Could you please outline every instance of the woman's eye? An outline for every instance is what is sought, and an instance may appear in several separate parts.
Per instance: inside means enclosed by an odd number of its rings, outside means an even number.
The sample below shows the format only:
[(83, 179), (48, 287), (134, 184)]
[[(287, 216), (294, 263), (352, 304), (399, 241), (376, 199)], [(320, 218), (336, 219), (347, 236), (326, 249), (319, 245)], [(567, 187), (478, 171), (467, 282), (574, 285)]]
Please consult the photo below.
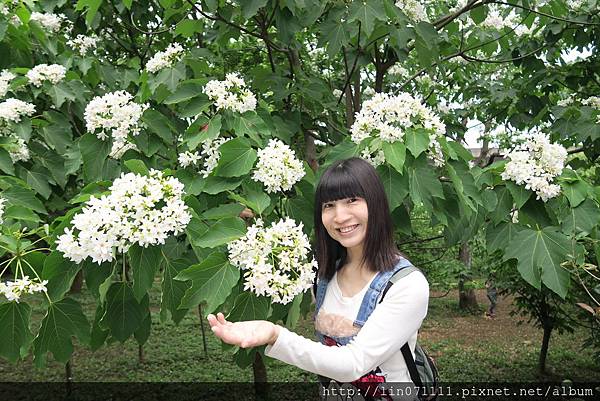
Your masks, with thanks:
[(349, 198), (348, 202), (351, 203), (353, 203), (357, 201), (359, 199), (355, 198)]
[(329, 204), (323, 204), (323, 209), (326, 209), (331, 207), (333, 205)]

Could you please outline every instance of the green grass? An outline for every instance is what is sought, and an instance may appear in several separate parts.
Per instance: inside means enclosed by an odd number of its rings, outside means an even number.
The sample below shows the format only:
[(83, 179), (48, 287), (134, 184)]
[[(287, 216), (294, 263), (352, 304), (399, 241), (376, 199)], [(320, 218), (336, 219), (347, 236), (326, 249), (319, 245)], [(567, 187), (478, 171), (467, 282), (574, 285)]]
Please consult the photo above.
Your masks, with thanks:
[[(546, 379), (600, 380), (600, 368), (593, 363), (591, 350), (580, 350), (586, 332), (578, 331), (572, 335), (553, 334), (547, 363), (551, 374), (542, 378), (537, 373), (537, 361), (542, 332), (529, 325), (516, 325), (511, 317), (505, 320), (511, 324), (503, 327), (500, 320), (491, 323), (480, 316), (473, 316), (459, 311), (456, 300), (449, 297), (430, 300), (429, 313), (421, 332), (420, 341), (436, 359), (442, 378), (449, 382), (465, 381), (472, 382), (499, 381), (534, 381)], [(190, 311), (179, 325), (159, 322), (158, 307), (153, 307), (152, 333), (144, 348), (145, 363), (139, 363), (137, 342), (130, 339), (123, 344), (114, 342), (93, 353), (85, 347), (76, 345), (72, 360), (73, 380), (84, 381), (189, 382), (249, 382), (253, 380), (252, 368), (239, 368), (233, 361), (231, 349), (225, 349), (205, 325), (208, 356), (204, 354), (202, 336), (197, 311)], [(50, 360), (45, 368), (36, 369), (30, 356), (16, 365), (0, 360), (0, 374), (4, 381), (64, 381), (64, 365)], [(269, 382), (302, 382), (314, 380), (315, 375), (266, 357)], [(81, 302), (88, 317), (93, 317), (95, 300), (85, 292), (72, 296)], [(312, 338), (312, 321), (306, 319), (301, 320), (296, 332)], [(33, 326), (38, 327), (43, 311), (40, 305), (34, 304)], [(158, 291), (152, 291), (151, 305), (158, 305)], [(504, 305), (505, 311), (509, 310), (508, 305)]]

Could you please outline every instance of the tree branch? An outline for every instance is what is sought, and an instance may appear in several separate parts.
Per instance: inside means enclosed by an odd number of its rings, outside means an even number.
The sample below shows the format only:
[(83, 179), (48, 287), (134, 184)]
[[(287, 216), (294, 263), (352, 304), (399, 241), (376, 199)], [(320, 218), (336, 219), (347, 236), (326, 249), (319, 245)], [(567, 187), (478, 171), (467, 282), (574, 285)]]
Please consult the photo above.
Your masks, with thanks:
[(561, 17), (554, 16), (543, 12), (532, 9), (528, 7), (517, 4), (509, 3), (500, 1), (493, 0), (487, 2), (491, 4), (496, 4), (510, 6), (521, 9), (556, 20), (568, 23), (583, 25), (595, 26), (599, 26), (600, 23), (586, 22), (566, 19)]

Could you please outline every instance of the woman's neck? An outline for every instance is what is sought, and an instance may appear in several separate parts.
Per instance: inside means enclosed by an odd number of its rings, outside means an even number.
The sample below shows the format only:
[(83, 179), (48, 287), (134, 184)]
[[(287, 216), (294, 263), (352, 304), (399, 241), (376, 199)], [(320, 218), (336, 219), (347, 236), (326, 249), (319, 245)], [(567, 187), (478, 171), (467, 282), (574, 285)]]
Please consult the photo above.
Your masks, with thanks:
[(359, 269), (363, 267), (362, 265), (364, 261), (363, 258), (363, 249), (362, 245), (351, 248), (346, 248), (346, 252), (345, 265), (353, 269)]

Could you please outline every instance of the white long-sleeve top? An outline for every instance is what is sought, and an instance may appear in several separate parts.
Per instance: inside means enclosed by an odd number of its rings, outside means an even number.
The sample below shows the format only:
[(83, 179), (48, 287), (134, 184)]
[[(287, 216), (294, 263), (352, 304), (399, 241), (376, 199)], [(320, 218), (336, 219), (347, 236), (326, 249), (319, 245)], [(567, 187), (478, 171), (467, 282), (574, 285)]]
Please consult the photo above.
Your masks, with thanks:
[[(365, 324), (347, 346), (331, 347), (298, 335), (282, 327), (275, 344), (266, 347), (265, 354), (308, 371), (342, 382), (352, 382), (379, 366), (387, 382), (410, 382), (410, 376), (401, 351), (402, 344), (408, 342), (413, 354), (419, 328), (427, 312), (429, 293), (428, 282), (421, 272), (415, 271), (393, 284), (385, 296), (383, 302), (377, 305)], [(354, 321), (358, 313), (362, 299), (370, 284), (366, 285), (362, 291), (352, 297), (343, 297), (337, 282), (337, 275), (334, 275), (328, 286), (324, 301), (317, 317), (317, 326), (321, 316), (331, 320), (341, 322), (340, 318)], [(329, 325), (332, 330), (344, 330), (344, 323)]]

